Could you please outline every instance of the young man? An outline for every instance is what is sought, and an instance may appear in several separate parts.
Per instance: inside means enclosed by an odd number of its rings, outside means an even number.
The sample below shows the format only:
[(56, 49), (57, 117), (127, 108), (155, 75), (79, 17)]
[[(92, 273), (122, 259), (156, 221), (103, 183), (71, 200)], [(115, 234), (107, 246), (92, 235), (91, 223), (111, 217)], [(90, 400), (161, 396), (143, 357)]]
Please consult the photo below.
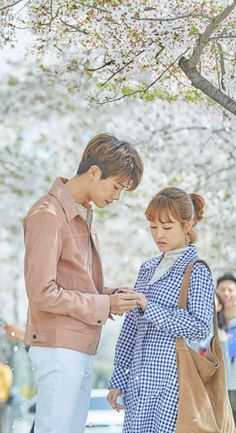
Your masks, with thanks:
[(38, 385), (38, 395), (35, 425), (35, 433), (80, 433), (84, 432), (90, 396), (92, 361), (98, 345), (102, 326), (106, 321), (110, 314), (122, 314), (130, 311), (136, 307), (136, 294), (122, 287), (122, 293), (115, 289), (104, 288), (97, 236), (92, 221), (91, 202), (101, 209), (118, 199), (123, 190), (133, 191), (138, 185), (142, 177), (143, 167), (139, 154), (129, 143), (119, 140), (110, 134), (100, 134), (93, 138), (85, 149), (76, 175), (69, 180), (61, 178), (57, 179), (48, 193), (37, 201), (31, 208), (24, 221), (25, 249), (25, 280), (29, 304), (26, 329), (25, 344), (30, 346), (30, 353)]

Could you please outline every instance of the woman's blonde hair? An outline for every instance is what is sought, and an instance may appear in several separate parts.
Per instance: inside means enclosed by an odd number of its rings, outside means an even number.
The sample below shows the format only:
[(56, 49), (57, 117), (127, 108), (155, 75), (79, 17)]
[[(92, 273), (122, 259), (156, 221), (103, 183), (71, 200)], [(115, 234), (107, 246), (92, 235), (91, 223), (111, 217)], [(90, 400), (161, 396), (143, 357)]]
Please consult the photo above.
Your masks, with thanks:
[(203, 214), (205, 202), (202, 196), (198, 194), (194, 193), (189, 194), (183, 190), (178, 188), (172, 187), (167, 187), (158, 192), (152, 199), (147, 208), (145, 212), (146, 218), (150, 221), (154, 221), (158, 218), (161, 222), (165, 221), (173, 222), (173, 218), (179, 221), (183, 224), (193, 219), (193, 225), (189, 232), (191, 243), (196, 243), (197, 237), (193, 227), (203, 218)]

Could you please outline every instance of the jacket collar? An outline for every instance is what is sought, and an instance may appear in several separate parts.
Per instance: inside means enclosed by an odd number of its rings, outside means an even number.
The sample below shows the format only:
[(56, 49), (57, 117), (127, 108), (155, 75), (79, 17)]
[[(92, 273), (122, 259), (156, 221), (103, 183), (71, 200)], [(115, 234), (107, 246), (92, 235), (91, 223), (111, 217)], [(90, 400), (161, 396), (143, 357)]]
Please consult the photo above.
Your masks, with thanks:
[(83, 219), (86, 221), (86, 213), (89, 217), (89, 219), (92, 219), (92, 209), (91, 207), (85, 208), (83, 206), (76, 203), (70, 194), (69, 194), (64, 186), (68, 180), (69, 179), (65, 178), (58, 177), (53, 184), (50, 190), (49, 189), (49, 194), (57, 198), (57, 199), (60, 203), (65, 213), (68, 223), (78, 215)]

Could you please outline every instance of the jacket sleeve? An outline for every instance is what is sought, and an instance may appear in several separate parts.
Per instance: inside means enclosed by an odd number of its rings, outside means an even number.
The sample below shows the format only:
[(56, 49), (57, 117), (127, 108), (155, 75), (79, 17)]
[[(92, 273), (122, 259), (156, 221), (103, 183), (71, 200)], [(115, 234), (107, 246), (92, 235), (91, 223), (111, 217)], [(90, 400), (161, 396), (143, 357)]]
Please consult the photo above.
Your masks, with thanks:
[(135, 311), (134, 311), (126, 316), (116, 345), (114, 364), (114, 370), (111, 378), (108, 384), (108, 388), (116, 388), (124, 392), (126, 391), (126, 388), (129, 377), (130, 367), (132, 361), (135, 343), (137, 331), (137, 326), (135, 318)]
[(105, 323), (108, 317), (110, 308), (110, 303), (109, 296), (105, 295), (84, 293), (59, 286), (56, 281), (57, 271), (57, 267), (62, 251), (62, 245), (61, 232), (56, 215), (49, 212), (39, 212), (27, 218), (24, 225), (25, 231), (25, 278), (26, 288), (30, 306), (41, 311), (70, 316), (89, 324), (96, 325), (101, 325)]
[(143, 316), (147, 321), (153, 324), (164, 333), (177, 337), (193, 340), (202, 340), (208, 337), (212, 328), (214, 293), (214, 287), (212, 277), (209, 271), (203, 263), (196, 263), (193, 268), (190, 280), (188, 294), (187, 307), (181, 310), (179, 307), (171, 308), (166, 308), (156, 303), (149, 302)]

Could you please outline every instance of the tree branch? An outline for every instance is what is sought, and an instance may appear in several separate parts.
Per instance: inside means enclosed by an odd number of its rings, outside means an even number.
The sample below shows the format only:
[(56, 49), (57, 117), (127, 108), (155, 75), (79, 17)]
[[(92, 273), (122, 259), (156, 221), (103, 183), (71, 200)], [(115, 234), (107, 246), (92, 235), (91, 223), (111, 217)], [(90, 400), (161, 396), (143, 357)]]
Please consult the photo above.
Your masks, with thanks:
[[(13, 17), (17, 16), (28, 4), (31, 0), (27, 0), (23, 6), (17, 11), (13, 14)], [(30, 27), (25, 27), (28, 28)], [(23, 29), (25, 29), (24, 27)]]
[(136, 58), (145, 51), (144, 49), (142, 50), (134, 56), (131, 60), (126, 63), (121, 67), (112, 73), (110, 77), (105, 81), (100, 85), (103, 86), (107, 84), (111, 79), (123, 70), (132, 63), (133, 63), (134, 59)]
[(170, 134), (185, 130), (204, 130), (208, 132), (211, 132), (211, 134), (220, 132), (225, 131), (225, 128), (215, 129), (211, 130), (207, 127), (203, 126), (185, 126), (187, 127), (182, 127), (168, 131), (165, 131), (164, 134)]
[(221, 13), (214, 18), (206, 28), (204, 32), (200, 34), (195, 47), (192, 54), (191, 58), (189, 59), (190, 67), (196, 67), (199, 61), (200, 57), (212, 34), (219, 25), (220, 24), (228, 17), (235, 7), (236, 5), (236, 0), (235, 0), (230, 4), (232, 5), (227, 6)]
[(189, 49), (188, 47), (185, 51), (185, 52), (180, 55), (168, 66), (166, 68), (156, 79), (145, 88), (142, 92), (142, 96), (158, 81), (159, 81), (166, 72), (179, 60), (179, 58), (183, 56), (183, 54), (187, 54), (186, 53)]
[(190, 67), (190, 61), (185, 58), (186, 57), (182, 57), (179, 61), (179, 66), (190, 80), (193, 86), (201, 91), (230, 112), (236, 115), (236, 101), (235, 101), (213, 85), (197, 71), (196, 67)]
[[(127, 62), (121, 67), (112, 73), (110, 77), (104, 82), (102, 83), (102, 87), (103, 86), (113, 78), (119, 73), (123, 70), (128, 66), (133, 63), (134, 60), (141, 54), (145, 52), (145, 49), (143, 49), (133, 56), (131, 60)], [(158, 55), (162, 52), (164, 48), (160, 48), (159, 52), (158, 53), (155, 57), (157, 58)], [(154, 43), (153, 41), (148, 45), (150, 46)]]
[(50, 0), (50, 8), (51, 20), (53, 20), (53, 0)]
[(208, 179), (213, 176), (220, 173), (225, 172), (227, 172), (231, 170), (235, 170), (235, 164), (232, 165), (227, 167), (224, 167), (213, 171), (212, 172), (208, 172), (208, 174), (206, 174), (206, 179)]
[[(217, 50), (216, 49), (214, 55), (215, 55), (216, 71), (218, 83), (218, 89), (221, 89), (222, 88), (221, 83), (220, 74), (219, 61), (217, 53)], [(216, 42), (215, 45), (216, 47)]]
[(119, 101), (124, 98), (130, 96), (132, 96), (136, 94), (140, 94), (142, 98), (155, 83), (162, 78), (163, 75), (177, 62), (179, 58), (189, 50), (189, 48), (187, 48), (184, 53), (183, 53), (179, 56), (168, 66), (166, 68), (158, 77), (145, 88), (143, 89), (132, 91), (129, 93), (118, 97), (113, 99), (109, 99), (103, 102), (102, 102), (98, 104), (103, 104), (112, 102)]
[(212, 34), (215, 30), (230, 14), (234, 9), (236, 5), (236, 0), (234, 0), (231, 4), (224, 9), (220, 14), (216, 16), (206, 28), (204, 32), (200, 34), (196, 45), (190, 58), (181, 57), (178, 63), (180, 67), (185, 74), (190, 80), (193, 86), (201, 91), (227, 110), (232, 113), (236, 115), (236, 102), (231, 98), (218, 89), (205, 78), (198, 72), (196, 67), (200, 60), (201, 55), (205, 47), (208, 43), (210, 39)]
[(182, 19), (191, 18), (189, 17), (196, 18), (205, 18), (209, 20), (211, 20), (211, 18), (207, 15), (203, 14), (199, 14), (190, 13), (186, 14), (173, 17), (157, 17), (147, 18), (137, 17), (133, 16), (132, 19), (138, 21), (151, 21), (170, 22)]
[(236, 34), (225, 34), (227, 35), (222, 34), (221, 35), (210, 37), (209, 40), (213, 40), (226, 39), (231, 39), (236, 38)]
[(221, 86), (223, 90), (227, 90), (226, 89), (224, 82), (224, 76), (226, 72), (225, 67), (223, 51), (221, 44), (218, 42), (216, 42), (216, 44), (218, 48), (219, 56), (220, 60), (221, 74)]
[(114, 60), (109, 60), (111, 61), (105, 62), (102, 66), (95, 68), (85, 68), (85, 71), (90, 72), (95, 72), (99, 70), (101, 70), (110, 65), (114, 63)]
[(0, 8), (0, 10), (4, 10), (9, 9), (14, 6), (23, 1), (21, 0), (16, 0), (15, 2), (9, 5), (4, 6)]
[(131, 91), (130, 93), (123, 95), (113, 99), (108, 99), (104, 101), (100, 102), (99, 101), (99, 105), (103, 105), (109, 103), (119, 101), (129, 96), (133, 96), (133, 95), (138, 94), (143, 91), (141, 90), (134, 90), (136, 91)]
[(60, 22), (67, 27), (84, 34), (89, 35), (89, 32), (85, 30), (80, 28), (79, 26), (73, 25), (69, 23), (65, 22), (61, 17)]

